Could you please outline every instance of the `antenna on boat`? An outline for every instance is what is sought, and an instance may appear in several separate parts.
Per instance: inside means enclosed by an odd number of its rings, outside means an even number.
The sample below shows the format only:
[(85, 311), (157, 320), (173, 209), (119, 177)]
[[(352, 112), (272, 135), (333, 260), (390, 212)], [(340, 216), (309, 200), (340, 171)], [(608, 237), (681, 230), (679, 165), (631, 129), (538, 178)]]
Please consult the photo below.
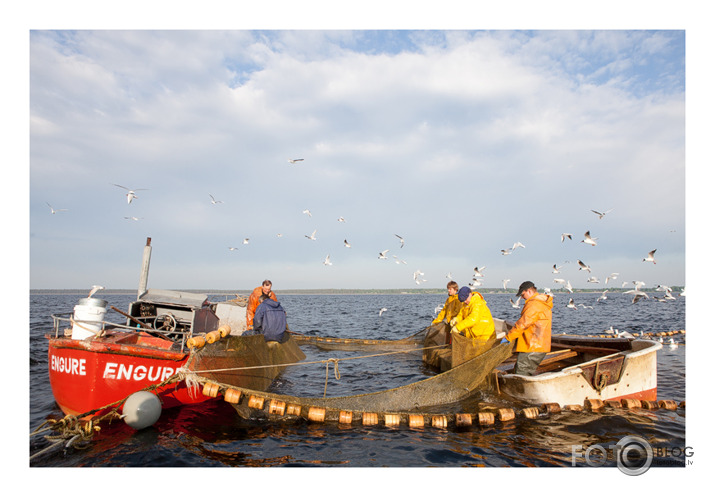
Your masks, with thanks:
[(151, 237), (147, 237), (146, 245), (145, 245), (143, 253), (142, 264), (137, 296), (138, 300), (146, 292), (147, 288), (150, 258), (151, 258)]

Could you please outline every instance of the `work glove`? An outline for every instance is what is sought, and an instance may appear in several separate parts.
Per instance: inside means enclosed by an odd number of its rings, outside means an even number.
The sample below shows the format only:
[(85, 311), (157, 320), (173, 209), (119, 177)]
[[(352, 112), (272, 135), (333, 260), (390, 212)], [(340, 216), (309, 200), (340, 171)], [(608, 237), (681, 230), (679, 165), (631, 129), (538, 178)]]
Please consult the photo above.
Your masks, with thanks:
[(451, 327), (454, 327), (457, 323), (457, 317), (455, 317), (451, 319), (449, 323)]

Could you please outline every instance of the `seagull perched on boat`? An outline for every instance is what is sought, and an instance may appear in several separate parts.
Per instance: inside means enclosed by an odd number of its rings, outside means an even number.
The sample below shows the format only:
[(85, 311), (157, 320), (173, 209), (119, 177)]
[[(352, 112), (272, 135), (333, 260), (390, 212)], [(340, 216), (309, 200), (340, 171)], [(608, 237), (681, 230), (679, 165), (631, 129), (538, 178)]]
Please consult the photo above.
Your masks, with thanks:
[(330, 255), (328, 254), (325, 258), (323, 262), (324, 265), (332, 265), (332, 262), (330, 260)]
[(351, 248), (351, 244), (345, 239), (344, 240), (344, 246), (347, 248)]
[(584, 239), (580, 242), (585, 243), (593, 246), (597, 245), (595, 240), (597, 240), (597, 238), (592, 238), (590, 235), (590, 230), (585, 232), (584, 237)]
[(561, 242), (563, 243), (566, 238), (572, 240), (572, 234), (568, 233), (562, 233), (561, 236)]
[(106, 287), (99, 285), (93, 285), (90, 290), (87, 298), (91, 298), (97, 291), (106, 289), (104, 288)]
[(405, 243), (404, 238), (399, 235), (395, 234), (395, 235), (400, 241), (400, 248), (404, 247)]
[(558, 268), (556, 264), (553, 265), (552, 273), (557, 274), (561, 271), (559, 270), (564, 266), (558, 266)]
[(388, 309), (384, 307), (379, 310), (379, 316), (383, 316), (381, 315), (388, 310)]
[(647, 257), (642, 260), (645, 262), (653, 262), (655, 265), (656, 261), (654, 257), (654, 253), (655, 253), (657, 249), (655, 249), (649, 252)]
[(209, 194), (209, 195), (211, 198), (211, 204), (214, 205), (221, 203), (223, 203), (223, 201), (221, 200), (217, 200), (212, 196), (214, 195)]
[(566, 307), (572, 309), (577, 310), (577, 308), (575, 304), (573, 299), (571, 298), (569, 301), (569, 302)]
[(290, 164), (294, 164), (298, 162), (304, 161), (304, 159), (300, 158), (296, 159), (288, 159), (288, 161)]
[(50, 207), (51, 211), (51, 214), (55, 214), (59, 212), (67, 211), (69, 209), (54, 209), (50, 204), (46, 202), (46, 204)]
[(310, 210), (308, 209), (306, 209), (302, 211), (302, 213), (308, 215), (310, 217), (312, 217), (312, 214)]
[(312, 235), (303, 235), (307, 238), (311, 240), (316, 240), (315, 234), (316, 236), (317, 229), (310, 234)]
[(604, 212), (600, 212), (595, 210), (591, 210), (591, 212), (596, 213), (594, 214), (598, 215), (599, 219), (602, 219), (604, 216), (614, 210), (613, 209), (613, 208)]
[(591, 268), (586, 264), (580, 260), (577, 261), (577, 262), (579, 266), (579, 270), (585, 270), (590, 273), (591, 272)]
[(386, 255), (389, 250), (390, 249), (387, 249), (379, 253), (378, 258), (379, 259), (387, 259)]
[(145, 189), (135, 189), (133, 190), (117, 184), (113, 184), (113, 185), (124, 189), (128, 191), (126, 195), (128, 204), (131, 204), (132, 200), (136, 198), (138, 198), (138, 196), (136, 196), (135, 192), (138, 191), (147, 190)]
[(517, 309), (520, 307), (519, 304), (521, 297), (518, 297), (516, 302), (513, 301), (513, 298), (510, 298), (510, 303), (512, 307)]

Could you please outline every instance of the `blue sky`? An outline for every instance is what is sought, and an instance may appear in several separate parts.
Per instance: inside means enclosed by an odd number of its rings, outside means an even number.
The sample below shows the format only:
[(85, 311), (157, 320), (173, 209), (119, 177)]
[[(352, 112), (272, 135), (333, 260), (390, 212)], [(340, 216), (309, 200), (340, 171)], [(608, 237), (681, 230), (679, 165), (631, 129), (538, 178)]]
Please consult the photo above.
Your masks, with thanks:
[[(600, 288), (611, 273), (620, 273), (615, 285), (639, 279), (652, 286), (685, 284), (685, 32), (681, 30), (528, 30), (293, 30), (55, 31), (35, 30), (30, 33), (30, 288), (136, 287), (144, 239), (153, 237), (151, 287), (243, 289), (269, 277), (278, 288), (415, 288), (414, 272), (422, 271), (420, 286), (444, 287), (450, 275), (461, 284), (471, 281), (474, 266), (484, 267), (483, 287), (515, 286), (529, 278), (542, 287), (560, 288), (554, 277), (568, 279), (574, 287)], [(130, 205), (118, 185), (140, 190)], [(518, 241), (525, 245), (506, 257), (500, 252)], [(581, 242), (586, 231), (598, 238), (596, 247)], [(656, 265), (641, 260), (656, 248)], [(592, 274), (578, 270), (577, 259), (592, 267)], [(574, 239), (561, 243), (562, 232), (572, 233)], [(554, 263), (563, 267), (559, 276), (550, 272)], [(601, 219), (590, 210), (611, 211)], [(47, 204), (65, 211), (52, 214)], [(388, 249), (386, 261), (376, 257)], [(224, 202), (212, 205), (210, 195)], [(586, 282), (593, 275), (601, 284)], [(328, 254), (333, 265), (322, 264)]]

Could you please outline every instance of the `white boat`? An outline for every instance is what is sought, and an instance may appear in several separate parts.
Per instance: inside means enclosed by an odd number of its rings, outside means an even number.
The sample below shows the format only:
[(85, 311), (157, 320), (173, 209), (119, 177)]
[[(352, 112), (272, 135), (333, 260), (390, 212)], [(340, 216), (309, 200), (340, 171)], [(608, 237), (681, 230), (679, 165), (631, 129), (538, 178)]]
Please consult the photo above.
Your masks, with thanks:
[(499, 392), (518, 400), (534, 404), (555, 403), (562, 405), (583, 404), (586, 399), (606, 401), (611, 400), (632, 399), (657, 401), (657, 351), (662, 348), (662, 344), (653, 340), (621, 338), (600, 338), (570, 335), (554, 335), (552, 339), (552, 350), (541, 363), (534, 376), (517, 375), (512, 373), (514, 361), (504, 363), (498, 369), (502, 374), (497, 375)]

